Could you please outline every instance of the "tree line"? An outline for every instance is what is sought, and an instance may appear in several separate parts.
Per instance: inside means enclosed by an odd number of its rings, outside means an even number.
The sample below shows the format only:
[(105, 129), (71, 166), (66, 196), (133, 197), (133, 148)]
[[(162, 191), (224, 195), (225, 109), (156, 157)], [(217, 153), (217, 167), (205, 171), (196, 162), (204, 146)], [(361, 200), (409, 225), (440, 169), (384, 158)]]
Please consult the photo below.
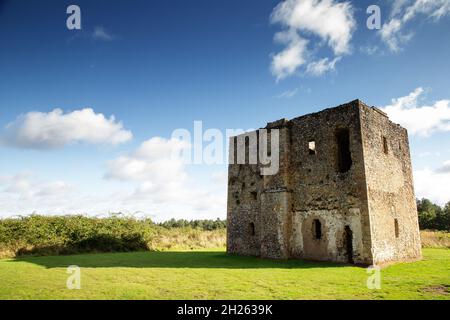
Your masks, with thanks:
[(419, 220), (419, 225), (421, 230), (427, 229), (431, 230), (450, 231), (450, 201), (444, 206), (442, 207), (434, 203), (428, 199), (423, 198), (425, 199), (417, 200), (417, 205)]
[(181, 219), (177, 220), (173, 218), (164, 222), (158, 223), (159, 226), (170, 229), (173, 228), (183, 228), (190, 227), (196, 229), (201, 229), (207, 231), (217, 230), (226, 228), (226, 220), (222, 220), (218, 218), (215, 220), (208, 219), (200, 220), (191, 220)]

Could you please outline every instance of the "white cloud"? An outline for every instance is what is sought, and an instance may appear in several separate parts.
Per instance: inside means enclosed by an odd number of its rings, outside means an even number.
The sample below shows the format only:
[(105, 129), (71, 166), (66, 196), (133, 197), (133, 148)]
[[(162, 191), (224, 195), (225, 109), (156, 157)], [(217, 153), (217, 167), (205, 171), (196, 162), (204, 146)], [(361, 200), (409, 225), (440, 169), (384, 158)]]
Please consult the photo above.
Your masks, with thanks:
[(49, 181), (41, 180), (34, 174), (30, 172), (22, 172), (12, 176), (5, 176), (0, 179), (0, 206), (1, 208), (0, 215), (7, 213), (15, 215), (46, 211), (47, 212), (59, 212), (70, 201), (69, 199), (74, 190), (72, 185), (63, 181)]
[(130, 190), (130, 186), (123, 185), (112, 191), (108, 189), (105, 193), (101, 188), (94, 194), (85, 194), (84, 188), (74, 186), (63, 181), (43, 181), (34, 176), (26, 176), (22, 174), (10, 177), (0, 177), (0, 217), (23, 215), (34, 213), (50, 215), (83, 214), (91, 216), (106, 216), (110, 213), (121, 212), (128, 216), (143, 217), (149, 217), (157, 221), (163, 221), (171, 218), (182, 219), (226, 218), (226, 200), (227, 186), (226, 181), (211, 177), (212, 181), (190, 181), (159, 183), (148, 181), (138, 183), (136, 187)]
[(167, 140), (159, 137), (155, 137), (144, 142), (136, 151), (129, 155), (119, 157), (108, 164), (109, 169), (106, 175), (106, 178), (122, 180), (123, 181), (142, 181), (154, 184), (166, 184), (184, 180), (186, 176), (184, 171), (185, 167), (182, 158), (177, 156), (183, 149), (191, 147), (181, 140), (173, 139)]
[[(225, 212), (226, 200), (226, 182), (213, 187), (209, 182), (193, 181), (188, 174), (186, 166), (182, 158), (181, 153), (191, 146), (180, 140), (173, 138), (169, 140), (158, 137), (154, 137), (142, 143), (140, 147), (129, 155), (122, 156), (109, 162), (105, 178), (133, 182), (137, 184), (134, 192), (123, 199), (122, 204), (125, 208), (130, 205), (153, 208), (152, 212), (160, 219), (175, 217), (207, 217), (218, 213), (223, 217)], [(217, 180), (217, 176), (213, 174), (212, 179)]]
[[(283, 26), (285, 30), (275, 35), (275, 40), (279, 42), (283, 42), (286, 46), (284, 50), (275, 55), (272, 60), (272, 72), (278, 80), (285, 78), (293, 74), (303, 65), (311, 62), (311, 54), (308, 50), (307, 46), (309, 42), (304, 37), (312, 35), (319, 38), (331, 48), (335, 56), (339, 57), (350, 52), (350, 43), (356, 24), (353, 15), (353, 8), (350, 2), (337, 2), (333, 0), (285, 0), (276, 6), (273, 11), (271, 17), (272, 23), (277, 23)], [(321, 61), (322, 65), (328, 64), (328, 68), (322, 68), (322, 73), (332, 69), (336, 61), (330, 65), (330, 60), (334, 62), (335, 58), (323, 58), (314, 62), (310, 69), (315, 70), (317, 65)]]
[(71, 191), (73, 187), (69, 184), (63, 181), (52, 181), (54, 182), (49, 182), (41, 185), (36, 192), (36, 196), (41, 197), (46, 197), (59, 196), (66, 193)]
[(222, 185), (226, 185), (227, 183), (228, 177), (228, 173), (225, 171), (214, 171), (211, 177), (212, 181), (218, 184)]
[(1, 192), (7, 193), (14, 194), (18, 196), (23, 199), (37, 198), (46, 197), (57, 197), (68, 192), (72, 191), (72, 186), (64, 181), (41, 181), (36, 178), (34, 174), (27, 172), (23, 172), (12, 176), (4, 177), (1, 184), (6, 186)]
[(306, 62), (306, 54), (308, 41), (298, 36), (293, 30), (285, 32), (280, 32), (275, 35), (275, 41), (286, 44), (286, 48), (282, 51), (273, 56), (271, 68), (272, 74), (276, 76), (278, 81), (283, 79), (291, 75), (301, 66)]
[(403, 44), (407, 43), (413, 37), (413, 33), (404, 31), (406, 25), (419, 16), (421, 16), (431, 20), (437, 21), (445, 16), (450, 14), (450, 0), (401, 0), (399, 1), (394, 1), (391, 11), (390, 19), (384, 23), (380, 31), (380, 35), (382, 39), (387, 45), (391, 51), (398, 52)]
[(180, 140), (155, 137), (144, 142), (135, 150), (127, 155), (123, 155), (109, 162), (105, 178), (100, 181), (93, 181), (95, 193), (86, 194), (86, 189), (82, 186), (76, 186), (61, 180), (51, 181), (43, 180), (33, 173), (25, 172), (12, 176), (0, 176), (0, 216), (11, 215), (24, 215), (36, 212), (42, 214), (84, 214), (96, 216), (104, 216), (112, 212), (120, 212), (130, 215), (141, 217), (149, 217), (158, 221), (174, 218), (197, 219), (226, 217), (226, 197), (227, 191), (226, 172), (216, 171), (205, 178), (199, 176), (191, 177), (188, 169), (179, 155), (180, 151), (191, 147)]
[(110, 41), (114, 40), (115, 37), (104, 28), (105, 27), (100, 26), (96, 26), (92, 34), (92, 38), (95, 40)]
[(94, 144), (110, 144), (115, 145), (129, 141), (132, 137), (132, 133), (124, 129), (122, 123), (116, 121), (114, 116), (107, 118), (102, 114), (96, 114), (93, 109), (86, 108), (81, 110), (65, 113), (60, 109), (56, 109), (48, 113), (38, 112), (30, 112), (24, 115), (19, 116), (15, 121), (7, 125), (5, 132), (2, 138), (3, 143), (14, 147), (36, 149), (51, 149), (60, 148), (73, 143), (82, 142)]
[(328, 58), (324, 58), (317, 61), (311, 62), (307, 67), (306, 72), (312, 75), (319, 76), (329, 71), (334, 70), (335, 70), (335, 66), (337, 62), (341, 59), (341, 57), (337, 57), (330, 61)]
[(428, 168), (423, 169), (414, 171), (415, 189), (416, 194), (417, 198), (427, 198), (441, 205), (442, 205), (450, 201), (450, 188), (447, 187), (450, 185), (450, 163), (447, 161), (444, 166), (437, 170), (431, 170)]
[(381, 109), (389, 115), (389, 116), (392, 121), (400, 124), (408, 130), (410, 134), (427, 137), (436, 132), (446, 132), (450, 131), (450, 100), (441, 100), (429, 105), (419, 105), (420, 99), (424, 92), (423, 88), (419, 87), (407, 96), (396, 99), (393, 99), (391, 104)]
[[(392, 121), (396, 122), (407, 128), (410, 134), (425, 137), (429, 136), (437, 132), (446, 132), (450, 131), (450, 100), (442, 100), (429, 105), (420, 102), (425, 90), (419, 87), (408, 95), (404, 97), (393, 99), (391, 105), (382, 108), (388, 115)], [(450, 184), (450, 161), (446, 161), (438, 168), (434, 170), (427, 168), (414, 171), (415, 192), (418, 198), (427, 198), (442, 205), (450, 200), (450, 190), (448, 187)], [(440, 157), (442, 153), (429, 151), (418, 154), (420, 158), (428, 157)]]
[(349, 45), (355, 25), (352, 6), (349, 2), (343, 2), (339, 3), (333, 0), (286, 0), (279, 4), (274, 10), (272, 14), (272, 21), (283, 25), (289, 29), (295, 30), (301, 32), (310, 32), (320, 37), (327, 42), (337, 55), (341, 54), (348, 53), (350, 49)]
[[(445, 161), (442, 166), (438, 168), (435, 172), (438, 173), (442, 173), (440, 174), (446, 173), (450, 173), (450, 159), (449, 161)], [(450, 197), (449, 200), (450, 202)]]

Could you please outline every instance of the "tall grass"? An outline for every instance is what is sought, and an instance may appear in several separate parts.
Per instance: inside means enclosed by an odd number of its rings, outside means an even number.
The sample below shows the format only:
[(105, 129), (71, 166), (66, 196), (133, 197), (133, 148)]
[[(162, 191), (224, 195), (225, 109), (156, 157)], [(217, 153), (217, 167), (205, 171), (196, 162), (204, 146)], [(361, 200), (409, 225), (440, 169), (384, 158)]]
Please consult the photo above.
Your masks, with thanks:
[(437, 231), (423, 230), (425, 231), (421, 231), (421, 235), (422, 247), (427, 248), (450, 248), (450, 233), (441, 231)]
[(210, 248), (223, 248), (226, 244), (226, 229), (208, 230), (203, 230), (190, 227), (186, 227), (184, 228), (170, 228), (172, 229), (161, 228), (157, 229), (155, 234), (149, 242), (149, 247), (154, 250), (180, 249), (179, 250)]

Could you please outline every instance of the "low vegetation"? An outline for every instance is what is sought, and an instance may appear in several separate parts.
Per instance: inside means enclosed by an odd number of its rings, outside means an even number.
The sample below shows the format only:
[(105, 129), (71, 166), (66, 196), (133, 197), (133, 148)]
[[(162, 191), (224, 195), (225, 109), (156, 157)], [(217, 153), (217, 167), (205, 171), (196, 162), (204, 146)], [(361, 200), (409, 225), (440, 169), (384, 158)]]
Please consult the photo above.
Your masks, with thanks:
[(115, 216), (107, 218), (91, 218), (83, 216), (59, 216), (53, 217), (33, 215), (28, 217), (5, 219), (0, 220), (0, 258), (27, 255), (63, 255), (90, 252), (120, 252), (177, 249), (195, 249), (225, 246), (225, 227), (218, 227), (224, 223), (219, 220), (213, 221), (186, 221), (174, 223), (157, 225), (150, 220), (139, 220)]

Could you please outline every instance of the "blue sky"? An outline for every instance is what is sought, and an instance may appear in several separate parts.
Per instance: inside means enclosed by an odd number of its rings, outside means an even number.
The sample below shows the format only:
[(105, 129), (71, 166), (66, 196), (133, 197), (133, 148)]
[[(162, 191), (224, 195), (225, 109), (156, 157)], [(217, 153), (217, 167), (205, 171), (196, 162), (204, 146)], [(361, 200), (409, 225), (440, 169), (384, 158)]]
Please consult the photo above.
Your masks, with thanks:
[[(48, 214), (67, 213), (143, 212), (159, 220), (174, 217), (201, 218), (225, 217), (226, 185), (225, 179), (226, 165), (182, 165), (163, 161), (164, 149), (175, 147), (169, 139), (176, 128), (192, 129), (194, 120), (201, 120), (205, 129), (257, 128), (279, 118), (291, 118), (359, 98), (370, 104), (392, 111), (393, 120), (407, 127), (410, 132), (417, 196), (425, 196), (441, 203), (449, 201), (450, 143), (449, 137), (450, 61), (450, 5), (448, 0), (427, 1), (417, 0), (383, 1), (324, 1), (302, 0), (274, 1), (249, 0), (141, 1), (35, 1), (0, 1), (0, 126), (1, 130), (0, 161), (0, 216), (26, 214), (35, 211)], [(366, 7), (376, 3), (381, 9), (381, 30), (368, 30)], [(73, 3), (81, 8), (81, 30), (68, 30), (66, 8)], [(146, 173), (126, 171), (138, 162)], [(144, 141), (151, 141), (149, 147), (141, 148)], [(90, 107), (92, 112), (76, 113)], [(58, 107), (62, 113), (51, 113)]]

